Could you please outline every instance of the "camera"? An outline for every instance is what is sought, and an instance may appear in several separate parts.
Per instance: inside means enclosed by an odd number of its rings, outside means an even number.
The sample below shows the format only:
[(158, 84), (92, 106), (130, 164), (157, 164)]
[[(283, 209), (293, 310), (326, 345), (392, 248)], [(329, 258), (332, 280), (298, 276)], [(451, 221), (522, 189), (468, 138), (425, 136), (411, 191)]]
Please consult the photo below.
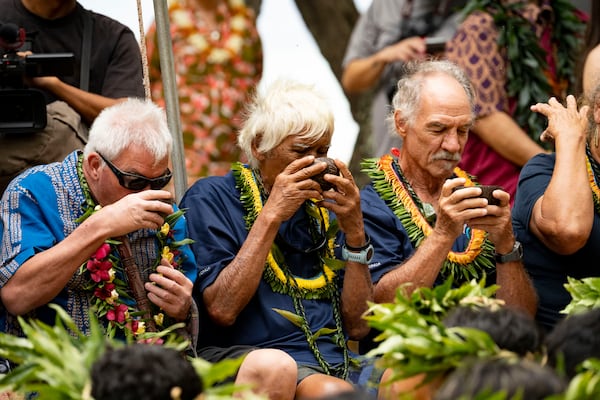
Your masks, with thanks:
[[(478, 197), (487, 199), (489, 205), (499, 205), (500, 201), (496, 198), (492, 194), (494, 190), (505, 190), (501, 186), (495, 185), (479, 185), (474, 187), (478, 187), (483, 191)], [(465, 188), (466, 187), (461, 185), (454, 188), (452, 192)]]
[(13, 24), (0, 22), (0, 134), (7, 134), (30, 133), (41, 131), (46, 127), (46, 97), (42, 91), (34, 88), (27, 88), (25, 81), (25, 77), (54, 76), (68, 76), (74, 74), (74, 55), (69, 53), (33, 54), (21, 57), (18, 52), (27, 51), (30, 44), (24, 29)]
[(313, 176), (312, 179), (318, 183), (323, 191), (325, 191), (336, 188), (329, 182), (324, 179), (324, 175), (327, 174), (339, 175), (340, 172), (333, 159), (325, 157), (320, 157), (315, 159), (312, 165), (321, 162), (326, 162), (327, 166), (325, 170)]
[(426, 37), (425, 39), (426, 49), (426, 53), (434, 55), (443, 52), (445, 49), (447, 39), (443, 37)]

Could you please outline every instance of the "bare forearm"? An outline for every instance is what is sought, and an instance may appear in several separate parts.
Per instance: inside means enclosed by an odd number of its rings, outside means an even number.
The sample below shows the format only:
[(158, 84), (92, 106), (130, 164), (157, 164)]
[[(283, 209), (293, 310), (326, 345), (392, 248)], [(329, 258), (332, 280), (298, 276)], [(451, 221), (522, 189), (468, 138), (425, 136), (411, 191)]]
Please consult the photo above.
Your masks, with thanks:
[(516, 123), (509, 115), (503, 112), (496, 112), (478, 119), (475, 124), (471, 132), (476, 135), (500, 155), (518, 166), (523, 166), (532, 156), (546, 151), (543, 148), (532, 140)]
[(373, 289), (371, 277), (367, 266), (359, 263), (348, 261), (346, 267), (341, 302), (345, 328), (351, 338), (357, 340), (363, 337), (368, 333), (369, 329), (367, 322), (363, 318), (363, 313), (368, 309), (367, 302), (373, 302)]
[(246, 240), (231, 263), (223, 269), (213, 284), (204, 291), (204, 301), (210, 314), (215, 321), (225, 326), (233, 324), (238, 315), (246, 306), (255, 293), (262, 277), (267, 257), (280, 224), (273, 221), (264, 213), (260, 213)]
[(375, 54), (366, 58), (353, 60), (348, 64), (343, 73), (341, 81), (345, 91), (349, 93), (359, 93), (367, 90), (375, 85), (379, 79), (385, 67), (386, 63), (379, 58), (377, 54)]
[(117, 103), (124, 101), (124, 98), (119, 99), (115, 99), (88, 92), (67, 84), (61, 81), (57, 78), (42, 78), (45, 80), (38, 86), (53, 93), (59, 99), (65, 102), (81, 115), (83, 120), (90, 125), (102, 110)]
[(107, 237), (102, 223), (96, 223), (91, 217), (62, 241), (51, 248), (36, 255), (25, 262), (9, 280), (0, 292), (0, 296), (4, 305), (11, 314), (18, 315), (26, 314), (36, 308), (48, 303), (60, 293), (77, 270), (100, 246)]
[(521, 261), (516, 261), (497, 265), (497, 279), (496, 283), (500, 285), (495, 297), (504, 301), (507, 306), (519, 309), (534, 317), (537, 307), (537, 295), (530, 279)]
[(407, 296), (419, 287), (432, 287), (452, 246), (452, 240), (443, 234), (438, 234), (434, 231), (421, 245), (410, 258), (393, 270), (384, 275), (376, 285), (374, 297), (377, 303), (389, 302), (393, 302), (398, 288), (403, 285), (407, 284), (403, 289)]
[(550, 183), (540, 201), (535, 205), (531, 221), (532, 231), (549, 247), (562, 254), (568, 254), (578, 250), (586, 243), (592, 228), (594, 210), (592, 194), (590, 190), (585, 158), (585, 140), (577, 146), (557, 147), (555, 168)]

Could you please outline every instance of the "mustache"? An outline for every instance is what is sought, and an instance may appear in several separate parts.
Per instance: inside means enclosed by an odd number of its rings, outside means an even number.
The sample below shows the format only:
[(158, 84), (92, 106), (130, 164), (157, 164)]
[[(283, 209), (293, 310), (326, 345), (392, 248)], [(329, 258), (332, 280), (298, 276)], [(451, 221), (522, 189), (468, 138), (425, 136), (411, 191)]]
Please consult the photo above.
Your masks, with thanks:
[(458, 153), (453, 153), (446, 151), (442, 150), (442, 151), (435, 153), (432, 157), (433, 161), (437, 160), (452, 161), (460, 161), (461, 155)]

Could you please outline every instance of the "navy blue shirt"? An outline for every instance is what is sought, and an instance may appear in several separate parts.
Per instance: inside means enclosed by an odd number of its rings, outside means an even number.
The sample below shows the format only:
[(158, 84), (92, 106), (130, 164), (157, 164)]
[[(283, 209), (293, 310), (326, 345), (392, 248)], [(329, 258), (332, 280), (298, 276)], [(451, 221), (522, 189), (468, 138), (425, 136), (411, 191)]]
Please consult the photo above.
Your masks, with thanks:
[[(363, 212), (366, 233), (370, 236), (375, 250), (375, 254), (369, 266), (373, 282), (376, 283), (387, 272), (394, 269), (405, 261), (413, 254), (415, 250), (402, 223), (392, 210), (373, 188), (372, 185), (366, 185), (361, 192), (361, 205)], [(456, 252), (464, 251), (468, 245), (470, 237), (467, 229), (464, 234), (458, 237), (453, 244), (452, 250)], [(488, 271), (488, 283), (494, 283), (495, 276)], [(435, 284), (442, 283), (443, 278), (439, 275)]]
[(543, 195), (551, 179), (555, 163), (555, 154), (541, 154), (532, 158), (523, 168), (520, 175), (512, 216), (516, 238), (524, 245), (524, 263), (539, 296), (539, 304), (536, 317), (539, 323), (547, 329), (552, 329), (558, 320), (566, 315), (559, 313), (571, 302), (571, 297), (564, 285), (567, 281), (567, 276), (578, 279), (594, 276), (600, 276), (600, 270), (596, 262), (600, 257), (600, 216), (595, 212), (592, 230), (585, 246), (575, 253), (570, 255), (560, 255), (545, 246), (541, 241), (537, 239), (529, 229), (529, 223), (535, 202)]
[[(187, 209), (186, 214), (190, 237), (196, 241), (192, 246), (198, 265), (199, 274), (194, 291), (195, 300), (202, 305), (202, 292), (213, 283), (221, 272), (236, 256), (248, 236), (244, 218), (245, 214), (233, 174), (229, 172), (225, 177), (207, 177), (197, 181), (182, 198), (181, 207)], [(308, 344), (303, 331), (272, 309), (277, 308), (296, 313), (292, 297), (274, 292), (268, 283), (262, 279), (253, 298), (239, 315), (233, 325), (226, 327), (220, 326), (207, 319), (202, 327), (198, 343), (205, 346), (228, 347), (234, 345), (250, 345), (262, 348), (277, 348), (287, 352), (300, 364), (319, 366)], [(280, 227), (279, 234), (288, 242), (299, 248), (309, 248), (314, 245), (308, 232), (310, 220), (302, 206), (297, 213)], [(330, 300), (302, 300), (310, 329), (315, 332), (324, 327), (332, 328), (336, 326)], [(318, 254), (296, 254), (284, 252), (287, 265), (295, 276), (309, 278), (315, 276), (315, 266), (319, 265)], [(331, 365), (341, 364), (343, 360), (343, 350), (334, 344), (329, 335), (323, 335), (316, 341), (320, 352)], [(341, 272), (337, 282), (341, 291), (342, 276)]]

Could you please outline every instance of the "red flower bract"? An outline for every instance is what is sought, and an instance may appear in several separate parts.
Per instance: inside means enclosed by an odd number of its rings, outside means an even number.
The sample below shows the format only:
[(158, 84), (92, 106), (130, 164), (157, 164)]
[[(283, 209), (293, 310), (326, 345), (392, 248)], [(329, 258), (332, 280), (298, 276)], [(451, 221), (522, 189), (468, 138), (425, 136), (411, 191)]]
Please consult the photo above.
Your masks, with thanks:
[(86, 266), (89, 272), (90, 270), (91, 279), (95, 282), (106, 281), (110, 281), (110, 275), (108, 271), (112, 268), (112, 263), (107, 260), (101, 261), (93, 259), (89, 259)]
[(115, 321), (119, 323), (124, 323), (126, 318), (125, 316), (127, 311), (128, 311), (128, 307), (124, 304), (119, 304), (118, 306), (113, 309), (107, 311), (106, 318), (110, 321)]
[(110, 254), (111, 248), (109, 244), (107, 243), (103, 243), (98, 249), (94, 255), (93, 254), (93, 258), (100, 260), (104, 259), (105, 258)]
[(114, 288), (115, 290), (115, 285), (112, 283), (107, 283), (101, 287), (99, 287), (95, 288), (94, 292), (94, 296), (95, 296), (103, 300), (107, 300), (106, 299), (111, 297), (111, 293)]

